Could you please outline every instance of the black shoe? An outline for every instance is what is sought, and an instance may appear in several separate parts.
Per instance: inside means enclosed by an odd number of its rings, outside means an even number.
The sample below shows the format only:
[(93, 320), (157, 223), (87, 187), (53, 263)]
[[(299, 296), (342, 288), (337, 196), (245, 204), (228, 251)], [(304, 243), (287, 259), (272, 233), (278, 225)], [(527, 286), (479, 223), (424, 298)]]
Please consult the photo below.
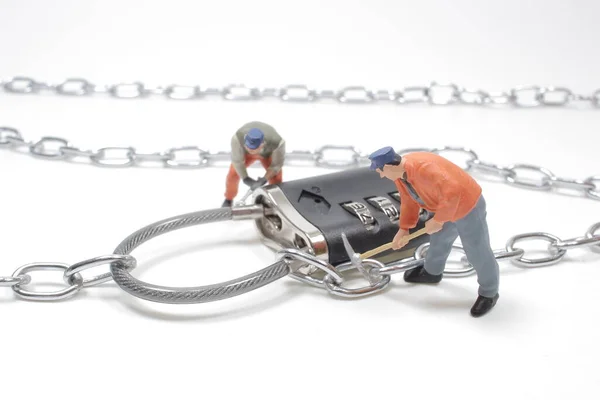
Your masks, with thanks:
[(442, 279), (443, 274), (435, 275), (430, 274), (422, 267), (419, 267), (406, 271), (404, 275), (404, 279), (406, 282), (417, 283), (439, 283)]
[(228, 208), (232, 207), (232, 200), (228, 200), (226, 199), (223, 203), (221, 207), (230, 207)]
[(497, 294), (492, 298), (479, 295), (470, 312), (473, 317), (478, 317), (482, 316), (491, 310), (495, 305), (499, 297), (499, 294)]

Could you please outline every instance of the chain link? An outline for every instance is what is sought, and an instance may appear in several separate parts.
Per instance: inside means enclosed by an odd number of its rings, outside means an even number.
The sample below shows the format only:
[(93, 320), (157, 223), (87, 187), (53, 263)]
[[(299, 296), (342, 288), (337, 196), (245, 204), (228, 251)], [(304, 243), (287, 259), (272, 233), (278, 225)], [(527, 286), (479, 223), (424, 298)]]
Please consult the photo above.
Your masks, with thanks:
[[(74, 274), (66, 284), (70, 285), (66, 288), (58, 291), (50, 292), (42, 292), (27, 290), (22, 287), (22, 283), (12, 286), (13, 291), (20, 297), (27, 300), (40, 301), (51, 301), (67, 299), (75, 295), (83, 286), (83, 278), (78, 274)], [(67, 271), (69, 267), (68, 265), (60, 263), (30, 263), (19, 268), (14, 272), (13, 277), (18, 278), (34, 271), (62, 271), (63, 273)]]
[[(508, 174), (505, 178), (508, 183), (514, 185), (537, 190), (549, 190), (552, 186), (550, 182), (555, 176), (552, 172), (544, 168), (533, 165), (525, 164), (515, 164), (508, 167), (507, 166)], [(520, 170), (527, 170), (536, 172), (540, 174), (544, 175), (541, 179), (540, 183), (520, 178), (516, 172)]]
[(490, 95), (486, 92), (482, 90), (472, 89), (463, 89), (459, 91), (457, 96), (459, 101), (464, 104), (473, 105), (483, 105), (489, 103)]
[(460, 99), (462, 90), (456, 85), (451, 83), (446, 83), (442, 84), (434, 82), (432, 82), (427, 91), (427, 95), (429, 103), (435, 105), (447, 105), (456, 103)]
[(540, 232), (534, 232), (532, 233), (528, 233), (512, 236), (507, 242), (506, 247), (507, 251), (515, 251), (515, 244), (521, 241), (527, 241), (539, 240), (546, 241), (550, 243), (548, 247), (549, 251), (549, 255), (545, 257), (535, 259), (522, 256), (513, 261), (518, 265), (527, 267), (530, 266), (545, 266), (552, 265), (560, 261), (566, 253), (566, 250), (555, 246), (561, 241), (558, 237), (551, 234)]
[(289, 85), (282, 88), (279, 92), (279, 96), (282, 101), (295, 102), (311, 102), (315, 100), (317, 95), (315, 91), (310, 89), (305, 85)]
[[(210, 153), (194, 146), (185, 146), (187, 147), (172, 148), (166, 152), (166, 159), (164, 162), (166, 166), (173, 168), (190, 168), (207, 167), (209, 159), (207, 156)], [(191, 153), (194, 157), (185, 156), (185, 154), (189, 154)]]
[(317, 287), (325, 286), (325, 282), (324, 279), (319, 279), (312, 276), (298, 272), (298, 269), (308, 265), (320, 270), (326, 274), (326, 276), (331, 276), (331, 281), (341, 284), (343, 280), (342, 276), (339, 273), (331, 264), (319, 259), (313, 255), (293, 248), (289, 248), (281, 250), (277, 253), (278, 261), (285, 261), (288, 265), (291, 271), (289, 275), (292, 278)]
[(24, 141), (21, 135), (16, 129), (7, 127), (0, 127), (0, 148), (10, 147), (14, 146), (14, 143), (20, 142)]
[(70, 78), (61, 83), (55, 87), (56, 93), (60, 95), (71, 96), (84, 96), (92, 94), (94, 90), (94, 85), (84, 79), (78, 78)]
[[(360, 164), (361, 153), (354, 146), (334, 145), (326, 145), (317, 149), (314, 154), (316, 167), (347, 167), (356, 166)], [(339, 152), (346, 153), (348, 156), (342, 159), (327, 157), (327, 153), (331, 151), (333, 153)]]
[[(353, 298), (361, 297), (374, 294), (384, 290), (388, 286), (391, 281), (391, 277), (387, 275), (377, 274), (373, 272), (384, 267), (384, 264), (378, 261), (371, 259), (366, 259), (362, 261), (361, 266), (367, 270), (370, 277), (374, 277), (373, 282), (368, 282), (368, 285), (358, 288), (350, 288), (344, 287), (342, 282), (337, 282), (332, 279), (332, 275), (326, 275), (323, 280), (326, 290), (330, 293), (340, 297)], [(340, 273), (356, 269), (358, 267), (351, 262), (347, 262), (338, 265), (334, 268)]]
[[(129, 255), (113, 255), (102, 256), (87, 260), (69, 266), (64, 272), (64, 280), (68, 283), (77, 275), (84, 270), (103, 265), (110, 265), (114, 263), (118, 264), (129, 271), (136, 267), (137, 263), (136, 259)], [(82, 287), (89, 287), (98, 285), (112, 280), (112, 274), (107, 272), (82, 281)]]
[[(461, 167), (468, 172), (471, 168), (474, 161), (479, 160), (477, 153), (470, 149), (462, 147), (458, 147), (444, 146), (446, 147), (435, 148), (430, 151), (442, 156), (446, 154), (456, 153), (464, 155), (468, 157), (465, 167)], [(460, 163), (455, 163), (460, 166)]]
[(126, 167), (134, 165), (136, 160), (136, 153), (134, 148), (130, 147), (125, 148), (115, 147), (108, 147), (97, 150), (98, 151), (90, 156), (90, 158), (93, 164), (103, 167)]
[(512, 174), (511, 170), (506, 167), (502, 167), (495, 164), (491, 163), (484, 162), (478, 159), (474, 160), (468, 160), (467, 163), (472, 169), (477, 171), (481, 174), (489, 174), (487, 175), (506, 177)]
[(67, 140), (62, 138), (56, 137), (51, 137), (47, 136), (42, 138), (30, 146), (29, 150), (32, 156), (40, 158), (49, 159), (65, 159), (66, 155), (63, 153), (62, 148), (70, 146)]
[(107, 93), (116, 98), (128, 99), (132, 99), (144, 97), (151, 93), (153, 91), (147, 89), (143, 83), (139, 82), (133, 82), (129, 83), (121, 83), (109, 86), (105, 89)]
[(6, 92), (18, 94), (24, 94), (35, 93), (39, 91), (41, 84), (37, 83), (34, 79), (26, 77), (16, 76), (6, 81), (3, 85), (3, 87)]

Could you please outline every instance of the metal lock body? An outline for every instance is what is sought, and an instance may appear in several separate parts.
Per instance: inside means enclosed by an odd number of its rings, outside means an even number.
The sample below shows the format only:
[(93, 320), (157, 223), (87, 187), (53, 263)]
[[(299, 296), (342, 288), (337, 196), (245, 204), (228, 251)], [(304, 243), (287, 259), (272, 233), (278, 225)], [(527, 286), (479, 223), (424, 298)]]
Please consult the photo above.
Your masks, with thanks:
[[(400, 198), (395, 184), (387, 179), (381, 179), (377, 173), (366, 167), (354, 169), (262, 187), (255, 191), (255, 203), (263, 205), (265, 210), (264, 217), (256, 220), (257, 227), (263, 241), (266, 245), (276, 250), (293, 247), (311, 254), (334, 265), (350, 261), (342, 240), (342, 233), (346, 234), (349, 242), (356, 252), (362, 253), (392, 241), (399, 228)], [(412, 256), (418, 246), (430, 239), (427, 234), (411, 241), (399, 251), (388, 250), (374, 257), (378, 261), (387, 264)], [(424, 222), (432, 216), (423, 209), (417, 226), (410, 231), (415, 231), (424, 227)]]

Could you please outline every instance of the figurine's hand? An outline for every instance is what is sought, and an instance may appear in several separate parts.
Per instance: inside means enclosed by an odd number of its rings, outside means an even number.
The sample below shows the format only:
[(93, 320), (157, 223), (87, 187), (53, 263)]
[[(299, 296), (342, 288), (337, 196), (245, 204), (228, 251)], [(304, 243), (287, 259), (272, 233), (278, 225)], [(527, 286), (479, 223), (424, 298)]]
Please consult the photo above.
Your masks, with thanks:
[(263, 186), (268, 181), (263, 177), (262, 177), (255, 181), (255, 182), (251, 187), (252, 190), (254, 190), (258, 188)]
[(425, 224), (426, 233), (430, 235), (439, 231), (443, 228), (443, 223), (439, 222), (434, 219), (429, 219)]
[(398, 233), (395, 236), (392, 242), (392, 249), (397, 250), (403, 247), (407, 244), (409, 240), (408, 239), (409, 232), (407, 230), (399, 229)]
[(249, 177), (247, 177), (243, 179), (243, 183), (250, 187), (252, 190), (254, 185), (255, 185), (257, 181)]

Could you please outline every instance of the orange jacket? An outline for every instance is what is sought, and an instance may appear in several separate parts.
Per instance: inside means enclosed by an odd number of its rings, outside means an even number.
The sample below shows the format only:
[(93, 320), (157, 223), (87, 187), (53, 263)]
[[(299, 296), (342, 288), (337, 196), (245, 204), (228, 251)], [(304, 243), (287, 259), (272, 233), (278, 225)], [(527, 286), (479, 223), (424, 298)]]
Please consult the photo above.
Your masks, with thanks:
[[(441, 156), (432, 153), (422, 152), (417, 152), (404, 155), (405, 178), (411, 185), (425, 204), (424, 208), (435, 213), (434, 219), (439, 222), (456, 221), (467, 215), (476, 205), (482, 191), (477, 182), (465, 171)], [(399, 228), (407, 230), (416, 226), (419, 216), (421, 205), (412, 198), (403, 182), (399, 179), (394, 182), (399, 191), (401, 200)]]

